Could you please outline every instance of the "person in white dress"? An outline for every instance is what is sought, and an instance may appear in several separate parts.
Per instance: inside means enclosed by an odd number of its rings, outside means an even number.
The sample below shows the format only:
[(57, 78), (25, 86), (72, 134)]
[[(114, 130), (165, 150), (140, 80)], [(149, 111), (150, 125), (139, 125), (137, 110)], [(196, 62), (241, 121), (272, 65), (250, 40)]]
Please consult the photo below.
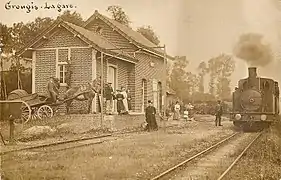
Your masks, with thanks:
[(178, 101), (177, 101), (174, 107), (174, 111), (175, 111), (173, 120), (174, 119), (175, 120), (179, 120), (180, 118), (180, 105)]
[(127, 93), (125, 87), (122, 87), (121, 90), (122, 90), (121, 94), (123, 95), (124, 99), (123, 98), (124, 110), (125, 110), (124, 114), (128, 114), (129, 111), (128, 106), (128, 102), (127, 97), (128, 99)]

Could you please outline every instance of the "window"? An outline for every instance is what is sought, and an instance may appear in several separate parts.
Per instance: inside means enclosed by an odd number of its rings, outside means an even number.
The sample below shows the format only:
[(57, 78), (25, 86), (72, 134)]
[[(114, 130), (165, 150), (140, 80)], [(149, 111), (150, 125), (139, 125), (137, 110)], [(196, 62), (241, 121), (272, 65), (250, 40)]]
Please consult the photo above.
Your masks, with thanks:
[(59, 62), (58, 65), (58, 77), (60, 81), (60, 84), (63, 85), (67, 85), (66, 81), (67, 71), (67, 62)]

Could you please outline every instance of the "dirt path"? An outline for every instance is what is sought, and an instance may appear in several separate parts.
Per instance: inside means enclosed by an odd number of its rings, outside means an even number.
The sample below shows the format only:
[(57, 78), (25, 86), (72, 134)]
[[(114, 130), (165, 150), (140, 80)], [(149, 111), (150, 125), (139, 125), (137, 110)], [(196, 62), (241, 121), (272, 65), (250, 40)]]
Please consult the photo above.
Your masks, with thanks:
[(96, 179), (100, 180), (105, 179), (146, 179), (164, 170), (182, 159), (183, 157), (193, 153), (234, 132), (230, 122), (225, 122), (223, 127), (215, 127), (212, 122), (189, 122), (184, 126), (180, 126), (163, 131), (163, 129), (156, 132), (147, 133), (147, 132), (132, 134), (116, 140), (81, 148), (62, 151), (24, 155), (21, 153), (16, 153), (4, 156), (3, 157), (2, 165), (5, 176), (12, 180), (23, 179), (69, 179), (67, 180), (87, 179), (91, 180)]

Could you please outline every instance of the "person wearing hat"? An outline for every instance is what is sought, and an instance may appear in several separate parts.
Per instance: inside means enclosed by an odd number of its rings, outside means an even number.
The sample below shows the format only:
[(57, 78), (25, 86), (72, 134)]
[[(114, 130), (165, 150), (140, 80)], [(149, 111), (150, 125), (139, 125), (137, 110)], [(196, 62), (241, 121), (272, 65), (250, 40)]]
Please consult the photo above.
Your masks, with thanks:
[(223, 112), (223, 108), (221, 104), (221, 101), (219, 100), (218, 99), (216, 107), (216, 111), (215, 116), (216, 116), (215, 123), (216, 126), (222, 126), (221, 123), (221, 117)]
[(106, 100), (106, 114), (107, 114), (111, 115), (113, 110), (113, 91), (112, 84), (113, 83), (109, 82), (105, 85), (104, 95)]
[(145, 116), (147, 124), (146, 130), (147, 129), (149, 131), (154, 130), (158, 130), (158, 126), (156, 120), (156, 108), (153, 106), (152, 101), (149, 100), (148, 102), (148, 106), (145, 110)]
[(53, 103), (56, 103), (58, 98), (59, 92), (59, 83), (60, 83), (58, 78), (52, 77), (51, 77), (48, 82), (47, 84), (47, 88), (48, 94), (50, 98)]

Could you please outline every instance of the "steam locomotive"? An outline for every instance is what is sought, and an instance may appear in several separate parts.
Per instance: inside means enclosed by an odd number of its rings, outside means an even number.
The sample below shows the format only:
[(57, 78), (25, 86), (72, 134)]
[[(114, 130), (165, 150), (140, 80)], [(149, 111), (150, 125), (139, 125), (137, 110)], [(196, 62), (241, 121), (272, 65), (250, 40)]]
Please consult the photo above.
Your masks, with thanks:
[(232, 100), (233, 109), (231, 113), (230, 118), (234, 125), (240, 127), (250, 127), (258, 125), (259, 127), (263, 127), (267, 126), (271, 123), (276, 121), (280, 121), (280, 117), (279, 112), (280, 114), (279, 88), (278, 83), (272, 79), (259, 77), (257, 75), (257, 67), (249, 67), (248, 70), (248, 77), (244, 79), (238, 80), (238, 85), (233, 93), (233, 102)]

